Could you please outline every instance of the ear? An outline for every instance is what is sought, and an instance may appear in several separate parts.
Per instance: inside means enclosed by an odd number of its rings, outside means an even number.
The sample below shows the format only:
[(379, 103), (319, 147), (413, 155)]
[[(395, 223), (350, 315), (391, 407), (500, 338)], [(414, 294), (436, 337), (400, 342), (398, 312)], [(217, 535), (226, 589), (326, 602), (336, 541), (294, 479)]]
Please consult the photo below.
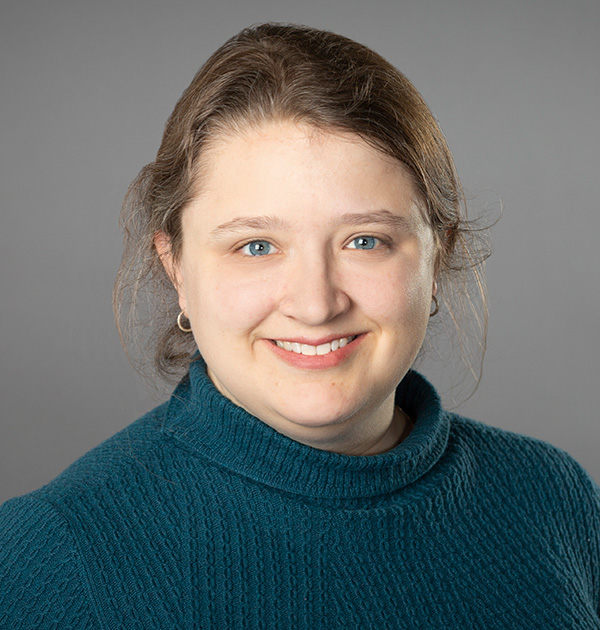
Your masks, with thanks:
[(157, 231), (154, 236), (154, 245), (163, 266), (166, 272), (173, 284), (179, 296), (179, 303), (182, 310), (186, 313), (186, 307), (187, 305), (185, 297), (184, 285), (182, 279), (179, 265), (175, 260), (173, 256), (170, 238), (162, 231)]

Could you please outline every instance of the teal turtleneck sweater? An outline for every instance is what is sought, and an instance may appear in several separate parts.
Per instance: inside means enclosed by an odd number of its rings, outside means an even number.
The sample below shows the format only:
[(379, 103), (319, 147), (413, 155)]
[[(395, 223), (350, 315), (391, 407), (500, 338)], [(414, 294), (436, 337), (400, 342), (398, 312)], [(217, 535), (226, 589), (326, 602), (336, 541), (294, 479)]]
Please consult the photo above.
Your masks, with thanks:
[(197, 362), (168, 403), (161, 406), (80, 459), (53, 482), (32, 494), (6, 502), (0, 509), (0, 629), (94, 628), (108, 629), (351, 629), (600, 629), (600, 500), (597, 488), (571, 458), (546, 444), (505, 432), (444, 412), (433, 388), (417, 373), (409, 372), (397, 391), (397, 402), (417, 423), (409, 437), (391, 452), (369, 457), (353, 457), (316, 450), (284, 437), (221, 396), (206, 376), (203, 363)]

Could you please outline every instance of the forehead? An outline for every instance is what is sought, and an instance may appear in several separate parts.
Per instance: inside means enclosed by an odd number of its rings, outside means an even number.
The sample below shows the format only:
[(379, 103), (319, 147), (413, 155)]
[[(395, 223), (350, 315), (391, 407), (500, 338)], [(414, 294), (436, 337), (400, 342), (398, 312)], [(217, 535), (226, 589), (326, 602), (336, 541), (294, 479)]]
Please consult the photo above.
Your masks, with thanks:
[(329, 217), (333, 214), (386, 209), (390, 211), (411, 214), (411, 207), (416, 206), (416, 190), (410, 174), (401, 163), (377, 150), (355, 134), (326, 130), (287, 121), (276, 121), (256, 126), (250, 126), (239, 132), (219, 135), (210, 144), (198, 166), (193, 200), (188, 209), (200, 211), (205, 220), (222, 220), (242, 215), (286, 214), (287, 218), (301, 221)]

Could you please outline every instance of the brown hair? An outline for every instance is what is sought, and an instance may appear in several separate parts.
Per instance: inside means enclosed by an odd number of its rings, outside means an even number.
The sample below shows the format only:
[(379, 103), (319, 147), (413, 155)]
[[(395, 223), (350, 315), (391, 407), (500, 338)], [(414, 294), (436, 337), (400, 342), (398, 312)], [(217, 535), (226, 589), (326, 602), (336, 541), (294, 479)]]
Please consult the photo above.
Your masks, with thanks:
[[(179, 311), (177, 294), (160, 261), (153, 240), (159, 230), (168, 236), (176, 260), (181, 248), (181, 214), (202, 177), (201, 162), (213, 138), (277, 118), (310, 124), (320, 129), (354, 133), (384, 153), (402, 162), (412, 175), (437, 245), (438, 297), (454, 326), (451, 335), (465, 353), (464, 337), (471, 337), (462, 324), (466, 310), (475, 317), (482, 360), (487, 317), (483, 280), (480, 267), (487, 253), (472, 244), (474, 233), (466, 219), (464, 197), (445, 138), (429, 108), (408, 79), (380, 55), (361, 44), (334, 33), (301, 26), (266, 23), (243, 30), (217, 50), (201, 68), (183, 94), (168, 121), (155, 161), (145, 166), (130, 187), (123, 206), (122, 223), (125, 235), (124, 255), (115, 287), (114, 302), (119, 332), (133, 364), (142, 368), (151, 352), (157, 373), (168, 380), (182, 376), (197, 350), (192, 335), (181, 332), (175, 322)], [(480, 298), (476, 308), (472, 287)]]

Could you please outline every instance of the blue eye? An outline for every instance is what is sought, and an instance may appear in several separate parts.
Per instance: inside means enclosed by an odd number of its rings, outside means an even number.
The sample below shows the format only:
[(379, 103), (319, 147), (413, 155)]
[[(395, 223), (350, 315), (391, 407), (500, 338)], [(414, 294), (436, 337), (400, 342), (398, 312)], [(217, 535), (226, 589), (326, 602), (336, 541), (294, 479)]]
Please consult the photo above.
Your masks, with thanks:
[(370, 236), (361, 236), (353, 239), (348, 246), (348, 247), (352, 249), (365, 250), (370, 250), (374, 249), (377, 245), (379, 241), (376, 237)]
[(269, 242), (260, 240), (259, 240), (248, 243), (240, 249), (244, 254), (252, 256), (263, 256), (272, 253), (273, 247)]

